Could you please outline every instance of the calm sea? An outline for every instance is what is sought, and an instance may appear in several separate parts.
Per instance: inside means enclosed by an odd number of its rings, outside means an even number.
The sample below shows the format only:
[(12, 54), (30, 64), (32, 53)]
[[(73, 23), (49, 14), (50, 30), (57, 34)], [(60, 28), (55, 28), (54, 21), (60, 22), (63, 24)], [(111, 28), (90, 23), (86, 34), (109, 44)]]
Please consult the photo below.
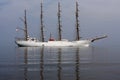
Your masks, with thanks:
[(36, 47), (17, 47), (13, 46), (15, 47), (4, 47), (0, 49), (1, 50), (0, 55), (0, 80), (120, 80), (120, 46), (114, 46), (104, 47), (100, 46), (80, 47)]

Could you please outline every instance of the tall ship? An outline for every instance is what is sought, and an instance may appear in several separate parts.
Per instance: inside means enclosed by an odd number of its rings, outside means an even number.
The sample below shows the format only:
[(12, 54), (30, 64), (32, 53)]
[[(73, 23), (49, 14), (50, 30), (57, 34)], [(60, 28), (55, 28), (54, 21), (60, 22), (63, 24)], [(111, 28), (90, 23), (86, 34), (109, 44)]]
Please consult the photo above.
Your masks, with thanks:
[(76, 46), (74, 47), (84, 46), (88, 47), (90, 44), (91, 43), (97, 40), (98, 40), (108, 37), (105, 35), (103, 36), (90, 39), (86, 39), (82, 40), (80, 36), (80, 32), (79, 27), (80, 27), (79, 20), (79, 14), (78, 1), (76, 1), (76, 13), (75, 11), (76, 25), (75, 27), (76, 31), (76, 39), (74, 41), (70, 41), (66, 39), (62, 39), (62, 32), (61, 17), (61, 5), (59, 0), (58, 3), (58, 14), (57, 12), (58, 20), (58, 39), (56, 40), (51, 37), (51, 33), (50, 35), (50, 39), (47, 41), (45, 41), (44, 35), (44, 31), (43, 16), (43, 1), (41, 1), (40, 21), (41, 25), (40, 24), (40, 29), (41, 33), (40, 40), (38, 40), (34, 38), (29, 37), (28, 34), (27, 25), (26, 10), (25, 11), (24, 21), (23, 19), (24, 23), (24, 27), (25, 26), (23, 30), (25, 35), (25, 38), (23, 39), (17, 38), (15, 41), (16, 44), (20, 47), (40, 47), (44, 46), (57, 47), (57, 46), (60, 47), (72, 47)]

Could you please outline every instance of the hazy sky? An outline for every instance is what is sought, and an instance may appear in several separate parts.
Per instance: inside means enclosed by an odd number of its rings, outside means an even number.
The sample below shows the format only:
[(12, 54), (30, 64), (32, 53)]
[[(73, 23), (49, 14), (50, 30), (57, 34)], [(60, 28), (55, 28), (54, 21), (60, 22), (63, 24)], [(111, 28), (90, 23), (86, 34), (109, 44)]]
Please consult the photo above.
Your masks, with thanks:
[[(78, 0), (79, 4), (79, 10), (80, 28), (80, 32), (82, 37), (85, 38), (89, 38), (106, 34), (109, 36), (107, 39), (100, 41), (98, 41), (98, 43), (102, 43), (102, 42), (110, 44), (115, 44), (119, 43), (120, 45), (119, 38), (120, 40), (119, 36), (120, 32), (119, 33), (120, 27), (120, 0)], [(14, 37), (19, 36), (24, 33), (21, 31), (17, 32), (15, 31), (16, 27), (23, 27), (23, 24), (19, 18), (22, 17), (24, 17), (24, 12), (25, 8), (27, 11), (28, 27), (30, 36), (34, 36), (38, 38), (39, 38), (40, 34), (39, 35), (40, 23), (40, 0), (0, 0), (0, 36), (1, 40), (0, 44), (5, 45), (2, 43), (6, 43), (8, 45), (14, 44)], [(62, 12), (61, 10), (62, 19), (61, 17), (63, 29), (63, 38), (67, 38), (70, 40), (74, 40), (75, 33), (75, 0), (61, 0), (61, 6)], [(55, 38), (57, 38), (57, 4), (58, 0), (43, 0), (44, 19), (45, 31), (46, 40), (48, 39), (50, 31), (52, 33)]]

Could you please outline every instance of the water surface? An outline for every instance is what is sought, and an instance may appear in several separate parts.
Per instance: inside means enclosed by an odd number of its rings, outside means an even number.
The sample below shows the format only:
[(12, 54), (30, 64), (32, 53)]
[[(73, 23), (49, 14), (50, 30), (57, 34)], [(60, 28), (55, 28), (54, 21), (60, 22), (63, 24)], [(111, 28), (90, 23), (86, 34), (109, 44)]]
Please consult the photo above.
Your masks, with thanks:
[(0, 80), (120, 80), (120, 75), (119, 77), (120, 71), (120, 56), (119, 51), (120, 53), (120, 47), (109, 47), (92, 46), (88, 47), (40, 47), (3, 47), (5, 48), (1, 49), (0, 58)]

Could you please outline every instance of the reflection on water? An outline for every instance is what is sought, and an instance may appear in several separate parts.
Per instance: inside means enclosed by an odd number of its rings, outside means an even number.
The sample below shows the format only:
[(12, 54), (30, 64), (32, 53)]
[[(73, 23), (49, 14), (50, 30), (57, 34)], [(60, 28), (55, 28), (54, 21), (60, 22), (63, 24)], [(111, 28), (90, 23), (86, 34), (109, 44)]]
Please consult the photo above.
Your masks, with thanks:
[(42, 47), (40, 53), (40, 80), (44, 80), (44, 73), (43, 75), (44, 69), (44, 65), (43, 67), (44, 63), (44, 59), (43, 61), (44, 53), (44, 47)]
[(28, 61), (27, 54), (28, 56), (27, 48), (25, 48), (24, 51), (24, 65), (25, 63), (24, 70), (24, 76), (25, 74), (24, 79), (27, 80), (27, 75), (28, 69), (27, 64), (28, 66)]
[(62, 71), (61, 62), (61, 57), (62, 53), (61, 52), (61, 48), (58, 48), (58, 66), (57, 64), (58, 68), (58, 80), (61, 80), (61, 69)]
[(80, 61), (79, 58), (80, 60), (79, 55), (79, 48), (77, 48), (76, 53), (76, 80), (80, 80), (80, 74), (79, 69), (80, 63), (79, 65)]
[[(81, 48), (75, 47), (77, 48), (70, 47), (66, 47), (62, 48), (58, 47), (59, 48), (51, 47), (24, 47), (20, 48), (17, 48), (16, 55), (18, 56), (16, 56), (19, 74), (17, 80), (99, 80), (103, 79), (107, 80), (111, 80), (114, 78), (117, 78), (114, 80), (120, 79), (120, 77), (116, 77), (115, 74), (119, 74), (120, 69), (119, 71), (120, 63), (118, 60), (116, 64), (115, 62), (116, 62), (115, 58), (111, 57), (113, 56), (110, 51), (103, 48), (87, 47), (89, 48)], [(111, 78), (112, 75), (113, 78)], [(114, 77), (113, 75), (114, 73)], [(115, 72), (116, 71), (118, 72)]]
[(20, 56), (17, 56), (18, 62), (16, 63), (20, 66), (21, 66), (19, 70), (21, 72), (23, 72), (24, 76), (24, 80), (35, 79), (35, 78), (41, 80), (67, 80), (65, 79), (74, 80), (80, 80), (80, 56), (86, 56), (84, 57), (83, 58), (83, 62), (86, 61), (84, 62), (89, 62), (90, 60), (87, 61), (87, 59), (91, 58), (91, 54), (85, 53), (87, 54), (79, 54), (82, 53), (84, 51), (88, 52), (87, 51), (87, 50), (83, 48), (84, 49), (78, 48), (67, 48), (69, 47), (63, 48), (59, 48), (43, 47), (42, 48), (36, 47), (22, 47), (17, 49), (17, 54)]

